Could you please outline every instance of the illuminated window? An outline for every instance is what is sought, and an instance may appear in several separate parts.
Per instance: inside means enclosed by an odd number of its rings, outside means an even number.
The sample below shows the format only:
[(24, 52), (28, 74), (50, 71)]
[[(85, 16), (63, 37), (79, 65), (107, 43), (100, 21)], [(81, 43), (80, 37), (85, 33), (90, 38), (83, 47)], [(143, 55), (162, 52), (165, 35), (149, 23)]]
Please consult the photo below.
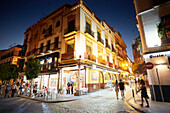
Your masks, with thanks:
[(112, 75), (112, 80), (114, 80), (114, 75)]
[(55, 57), (54, 60), (55, 64), (54, 62), (54, 67), (57, 67), (57, 57)]
[(105, 80), (108, 80), (108, 74), (105, 74)]
[(108, 55), (107, 58), (107, 62), (110, 62), (109, 57)]
[(102, 48), (98, 48), (98, 58), (102, 59), (103, 57), (103, 53)]
[(88, 45), (86, 45), (86, 51), (88, 54), (92, 54), (92, 50), (90, 46)]

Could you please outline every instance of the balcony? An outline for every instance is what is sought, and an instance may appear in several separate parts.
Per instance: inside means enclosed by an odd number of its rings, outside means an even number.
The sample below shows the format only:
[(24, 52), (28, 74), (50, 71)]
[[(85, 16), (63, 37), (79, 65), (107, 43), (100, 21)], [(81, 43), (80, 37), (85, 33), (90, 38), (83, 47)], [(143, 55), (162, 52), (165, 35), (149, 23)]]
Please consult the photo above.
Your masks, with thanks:
[(84, 59), (86, 59), (96, 62), (96, 56), (91, 54), (88, 54), (87, 52), (85, 53), (84, 54)]
[(98, 59), (98, 63), (100, 63), (104, 65), (108, 64), (107, 63), (106, 60), (99, 58)]
[(73, 51), (71, 52), (65, 53), (61, 55), (61, 60), (65, 60), (74, 59), (75, 57), (75, 52)]
[(102, 39), (100, 38), (102, 37), (98, 37), (97, 41), (98, 41), (104, 45), (104, 40)]
[(74, 27), (69, 27), (64, 30), (64, 35), (74, 31), (77, 31), (78, 29), (78, 27), (72, 26)]
[(47, 37), (52, 35), (52, 30), (48, 29), (46, 31), (45, 29), (44, 37)]
[(119, 48), (123, 48), (122, 47), (117, 41), (116, 46), (118, 46)]
[(110, 49), (111, 49), (110, 45), (108, 44), (106, 44), (106, 47)]
[(85, 33), (87, 33), (94, 37), (94, 32), (90, 29), (86, 27)]
[(17, 52), (12, 52), (8, 53), (4, 55), (1, 56), (1, 60), (8, 58), (12, 56), (19, 56), (19, 53)]
[(119, 57), (123, 59), (124, 56), (121, 54), (119, 53), (115, 54)]
[(56, 45), (56, 43), (52, 43), (48, 46), (44, 46), (41, 48), (39, 48), (34, 52), (38, 55), (42, 53), (48, 53), (49, 51), (49, 53), (56, 50), (60, 50), (61, 48), (61, 42), (57, 43)]
[(108, 61), (108, 66), (112, 68), (113, 68), (113, 63), (109, 62)]
[(114, 49), (112, 46), (112, 52), (116, 53), (115, 47)]

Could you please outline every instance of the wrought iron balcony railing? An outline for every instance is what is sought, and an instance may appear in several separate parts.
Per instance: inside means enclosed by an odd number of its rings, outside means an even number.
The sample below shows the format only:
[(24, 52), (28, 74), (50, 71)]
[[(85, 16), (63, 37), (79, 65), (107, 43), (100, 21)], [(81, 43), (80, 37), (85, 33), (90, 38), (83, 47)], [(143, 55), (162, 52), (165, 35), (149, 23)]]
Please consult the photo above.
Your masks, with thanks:
[(90, 35), (94, 37), (94, 32), (90, 29), (87, 27), (86, 28), (85, 33), (89, 33)]

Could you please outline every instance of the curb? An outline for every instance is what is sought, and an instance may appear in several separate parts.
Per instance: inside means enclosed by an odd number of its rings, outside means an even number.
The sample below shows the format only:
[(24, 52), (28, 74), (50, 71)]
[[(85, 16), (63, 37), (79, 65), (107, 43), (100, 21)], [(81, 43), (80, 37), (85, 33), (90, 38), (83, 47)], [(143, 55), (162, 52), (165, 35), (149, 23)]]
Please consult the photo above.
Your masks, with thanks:
[(132, 97), (131, 95), (127, 100), (126, 102), (135, 110), (138, 112), (143, 113), (148, 113), (135, 107), (128, 101), (133, 98)]
[(75, 99), (63, 100), (49, 101), (37, 99), (28, 97), (20, 96), (17, 97), (24, 98), (36, 101), (47, 103), (56, 103), (67, 102), (79, 100), (80, 99)]

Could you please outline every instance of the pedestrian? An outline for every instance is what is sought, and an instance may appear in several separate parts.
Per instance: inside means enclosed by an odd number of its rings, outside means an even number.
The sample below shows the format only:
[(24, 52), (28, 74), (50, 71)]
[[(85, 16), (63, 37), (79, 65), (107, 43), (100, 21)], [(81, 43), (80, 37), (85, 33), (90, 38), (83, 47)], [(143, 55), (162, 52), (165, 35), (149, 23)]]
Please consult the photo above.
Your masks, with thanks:
[(70, 82), (68, 82), (67, 84), (67, 88), (66, 91), (67, 89), (67, 94), (70, 94)]
[(142, 78), (140, 81), (141, 86), (139, 90), (138, 89), (137, 94), (140, 90), (141, 92), (141, 99), (142, 103), (140, 104), (143, 108), (143, 99), (144, 97), (147, 104), (145, 107), (149, 107), (149, 103), (147, 99), (150, 97), (147, 95), (147, 92), (144, 80)]
[(22, 90), (23, 88), (22, 83), (19, 88), (19, 92), (21, 93), (18, 94), (22, 95), (23, 94)]
[(37, 87), (38, 86), (34, 85), (33, 92), (36, 97), (37, 91)]
[(131, 89), (131, 79), (129, 77), (129, 85)]
[(5, 87), (4, 83), (2, 83), (1, 90), (1, 96), (3, 94)]
[(74, 82), (70, 81), (71, 90), (71, 94), (73, 94), (73, 90)]
[(123, 81), (122, 83), (122, 79), (120, 79), (119, 86), (119, 88), (121, 92), (122, 99), (122, 101), (124, 97), (125, 98), (124, 94), (125, 86)]
[(8, 95), (9, 98), (9, 93), (11, 89), (11, 85), (8, 83), (7, 82), (5, 89), (5, 97), (4, 95), (5, 99)]
[(1, 91), (2, 84), (0, 84), (0, 89)]
[(13, 98), (16, 91), (17, 86), (15, 85), (17, 84), (13, 83), (12, 88), (11, 98), (12, 96)]
[(116, 79), (115, 86), (114, 84), (116, 95), (117, 99), (119, 99), (118, 96), (119, 88), (118, 81)]

